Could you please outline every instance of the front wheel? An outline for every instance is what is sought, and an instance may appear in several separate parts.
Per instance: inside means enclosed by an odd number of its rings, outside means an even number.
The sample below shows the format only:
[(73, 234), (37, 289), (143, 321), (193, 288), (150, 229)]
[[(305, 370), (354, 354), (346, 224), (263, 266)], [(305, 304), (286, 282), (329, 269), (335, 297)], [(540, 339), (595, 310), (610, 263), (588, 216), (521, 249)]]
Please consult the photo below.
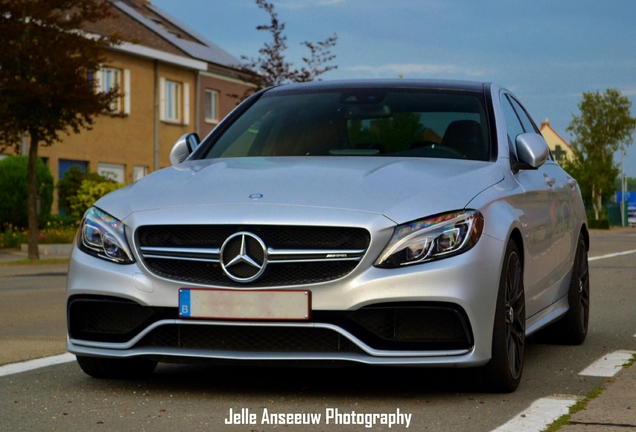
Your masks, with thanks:
[(88, 375), (95, 378), (108, 379), (138, 379), (147, 377), (153, 372), (157, 365), (156, 361), (139, 358), (124, 359), (77, 356), (77, 361), (82, 370)]
[(518, 248), (514, 241), (510, 240), (506, 249), (502, 271), (500, 278), (493, 329), (492, 344), (492, 358), (479, 372), (481, 382), (485, 390), (504, 393), (513, 392), (519, 385), (523, 369), (525, 344), (525, 297), (523, 281), (523, 265)]

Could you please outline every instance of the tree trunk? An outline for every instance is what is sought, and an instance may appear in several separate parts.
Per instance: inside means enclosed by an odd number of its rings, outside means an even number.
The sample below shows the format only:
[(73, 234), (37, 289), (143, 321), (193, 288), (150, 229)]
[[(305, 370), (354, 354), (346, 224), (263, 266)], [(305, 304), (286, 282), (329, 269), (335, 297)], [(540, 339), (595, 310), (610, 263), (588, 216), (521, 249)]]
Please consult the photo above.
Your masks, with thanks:
[(28, 258), (34, 260), (39, 260), (38, 241), (38, 234), (37, 193), (37, 168), (38, 138), (37, 133), (30, 131), (30, 138), (28, 168), (27, 185), (28, 207)]
[(592, 205), (594, 212), (595, 216), (595, 220), (598, 220), (600, 211), (601, 203), (602, 196), (596, 191), (596, 187), (593, 183), (592, 188)]

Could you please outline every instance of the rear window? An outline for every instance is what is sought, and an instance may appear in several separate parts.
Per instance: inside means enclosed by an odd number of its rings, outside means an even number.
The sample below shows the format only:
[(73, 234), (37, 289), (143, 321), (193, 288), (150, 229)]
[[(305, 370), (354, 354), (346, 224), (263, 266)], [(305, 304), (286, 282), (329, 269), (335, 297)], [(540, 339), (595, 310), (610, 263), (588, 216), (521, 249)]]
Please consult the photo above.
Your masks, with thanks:
[(216, 141), (206, 157), (211, 158), (267, 156), (374, 156), (429, 157), (477, 160), (490, 160), (490, 142), (482, 94), (478, 93), (381, 89), (355, 89), (311, 93), (303, 92), (268, 92), (230, 125)]

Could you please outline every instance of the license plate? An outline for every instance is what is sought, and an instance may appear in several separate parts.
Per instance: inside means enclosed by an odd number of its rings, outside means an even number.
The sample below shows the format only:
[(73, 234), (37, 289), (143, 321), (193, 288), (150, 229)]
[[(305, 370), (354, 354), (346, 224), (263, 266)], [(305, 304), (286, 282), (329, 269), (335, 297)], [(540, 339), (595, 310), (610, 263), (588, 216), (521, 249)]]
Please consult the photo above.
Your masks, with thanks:
[(183, 318), (201, 318), (239, 320), (243, 319), (258, 320), (308, 320), (310, 315), (310, 301), (311, 293), (307, 291), (285, 291), (279, 290), (257, 291), (244, 291), (205, 289), (191, 289), (181, 288), (179, 292), (179, 316)]

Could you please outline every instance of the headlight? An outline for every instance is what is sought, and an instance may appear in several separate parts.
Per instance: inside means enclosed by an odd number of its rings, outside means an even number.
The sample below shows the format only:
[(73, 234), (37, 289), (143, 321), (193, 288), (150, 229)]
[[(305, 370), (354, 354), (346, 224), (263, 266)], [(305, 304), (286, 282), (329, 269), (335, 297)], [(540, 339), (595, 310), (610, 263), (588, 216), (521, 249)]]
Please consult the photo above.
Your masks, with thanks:
[(480, 237), (483, 229), (483, 217), (480, 212), (472, 210), (447, 213), (407, 223), (397, 227), (390, 242), (374, 264), (378, 267), (391, 268), (420, 263), (455, 255), (465, 252), (474, 246)]
[(78, 240), (79, 248), (88, 254), (120, 264), (128, 264), (135, 261), (126, 240), (123, 223), (110, 215), (94, 207), (92, 207), (86, 212), (82, 221)]

